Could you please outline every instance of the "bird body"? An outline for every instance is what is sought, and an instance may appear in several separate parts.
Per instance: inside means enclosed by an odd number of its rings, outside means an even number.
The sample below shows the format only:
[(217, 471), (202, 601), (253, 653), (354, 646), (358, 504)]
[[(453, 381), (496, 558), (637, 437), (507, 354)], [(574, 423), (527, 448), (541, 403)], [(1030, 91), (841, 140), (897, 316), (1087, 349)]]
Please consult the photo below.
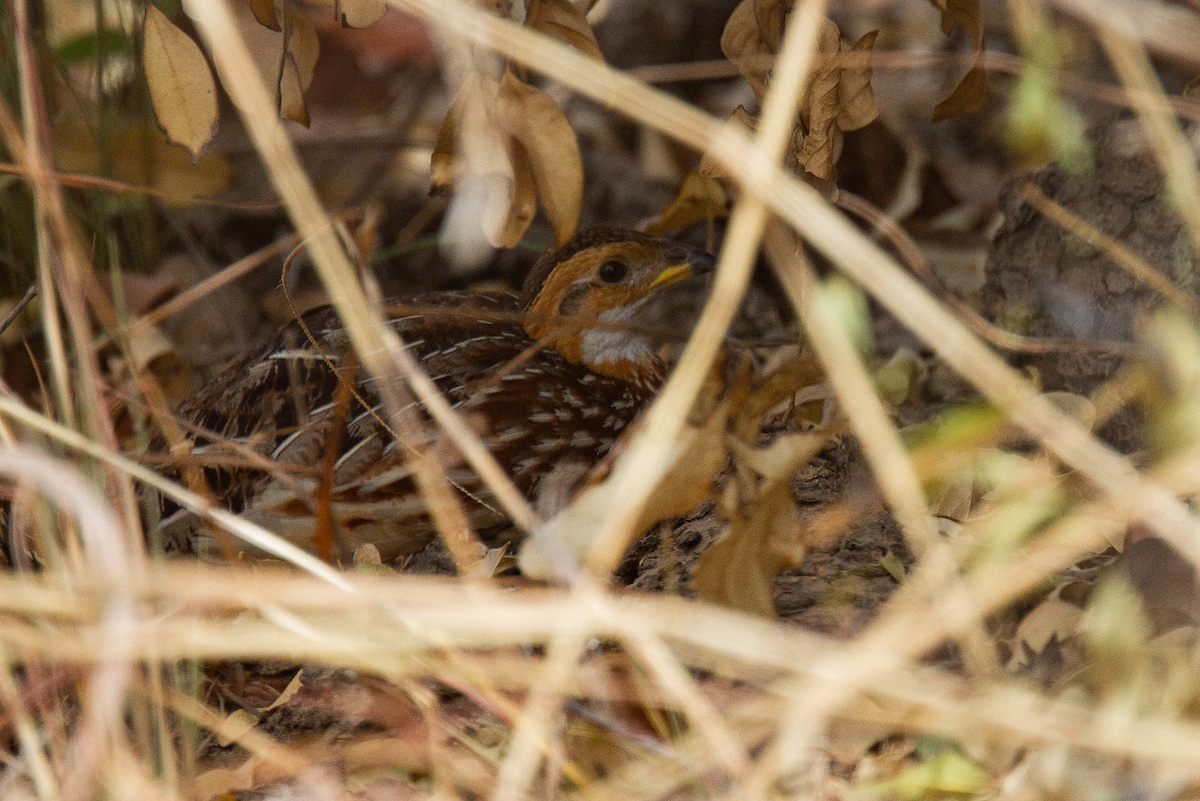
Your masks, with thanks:
[[(677, 244), (618, 229), (592, 229), (540, 258), (520, 293), (435, 292), (386, 303), (385, 320), (526, 496), (537, 501), (540, 485), (556, 470), (581, 474), (602, 458), (659, 388), (666, 371), (650, 337), (640, 329), (654, 313), (652, 300), (680, 279), (712, 267), (712, 256)], [(328, 484), (336, 556), (346, 560), (360, 544), (373, 543), (387, 559), (414, 551), (434, 537), (435, 529), (416, 485), (406, 449), (386, 423), (372, 379), (352, 358), (349, 338), (333, 309), (324, 307), (285, 327), (267, 347), (246, 356), (181, 404), (177, 414), (197, 430), (191, 456), (205, 466), (205, 479), (220, 503), (301, 546), (314, 550), (316, 495), (321, 480)], [(495, 541), (508, 522), (475, 472), (427, 418), (422, 444), (432, 446), (452, 484), (458, 489), (474, 530)], [(208, 551), (212, 534), (185, 510), (167, 510), (161, 529), (167, 550)], [(349, 393), (338, 394), (341, 383), (351, 381)]]

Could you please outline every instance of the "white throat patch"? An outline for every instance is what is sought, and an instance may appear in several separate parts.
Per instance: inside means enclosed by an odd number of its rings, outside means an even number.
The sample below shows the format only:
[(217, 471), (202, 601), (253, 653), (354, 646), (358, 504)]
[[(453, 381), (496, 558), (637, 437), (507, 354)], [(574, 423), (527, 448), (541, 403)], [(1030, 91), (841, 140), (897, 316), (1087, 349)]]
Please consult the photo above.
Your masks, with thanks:
[[(643, 337), (615, 328), (589, 329), (582, 331), (582, 355), (586, 364), (608, 364), (624, 362), (639, 364), (653, 357), (654, 353), (650, 343)], [(609, 310), (599, 315), (599, 320), (614, 326), (629, 324), (636, 311), (636, 307)]]

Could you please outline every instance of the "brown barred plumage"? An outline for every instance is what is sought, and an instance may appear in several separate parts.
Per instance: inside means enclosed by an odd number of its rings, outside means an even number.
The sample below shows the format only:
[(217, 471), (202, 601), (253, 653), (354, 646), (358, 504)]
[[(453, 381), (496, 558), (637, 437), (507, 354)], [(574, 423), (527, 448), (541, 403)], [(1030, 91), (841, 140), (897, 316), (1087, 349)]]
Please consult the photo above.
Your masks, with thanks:
[[(539, 258), (520, 293), (438, 292), (398, 299), (387, 304), (397, 312), (387, 320), (459, 413), (463, 414), (523, 493), (536, 500), (539, 483), (558, 468), (578, 473), (601, 459), (660, 386), (666, 371), (652, 343), (639, 328), (653, 323), (654, 300), (668, 285), (712, 267), (712, 256), (679, 244), (620, 229), (591, 229)], [(180, 405), (178, 415), (212, 435), (195, 437), (192, 457), (205, 464), (207, 481), (221, 503), (306, 548), (313, 549), (315, 488), (333, 424), (343, 421), (331, 490), (337, 558), (347, 560), (361, 543), (375, 543), (386, 560), (424, 546), (435, 534), (403, 452), (383, 421), (369, 375), (356, 367), (353, 400), (337, 409), (338, 374), (347, 363), (351, 343), (334, 310), (325, 307), (286, 327), (267, 348), (247, 356)], [(462, 492), (473, 528), (493, 542), (507, 523), (481, 482), (452, 446), (436, 446), (449, 478)], [(212, 538), (193, 514), (166, 508), (161, 530), (167, 550), (207, 551)], [(251, 468), (241, 447), (251, 450), (287, 470)], [(438, 440), (436, 427), (428, 425), (430, 441)]]

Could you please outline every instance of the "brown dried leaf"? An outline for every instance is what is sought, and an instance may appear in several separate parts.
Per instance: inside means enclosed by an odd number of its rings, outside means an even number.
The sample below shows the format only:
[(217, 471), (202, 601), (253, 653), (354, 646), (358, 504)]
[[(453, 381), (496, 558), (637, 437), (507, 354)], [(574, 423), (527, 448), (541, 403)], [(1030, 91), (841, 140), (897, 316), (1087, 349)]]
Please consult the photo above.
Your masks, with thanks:
[(983, 66), (985, 54), (983, 18), (980, 0), (929, 0), (941, 13), (941, 29), (948, 36), (956, 25), (964, 30), (976, 57), (972, 66), (949, 95), (935, 106), (932, 117), (933, 121), (978, 111), (982, 106), (987, 94), (986, 73)]
[(567, 0), (532, 0), (528, 8), (525, 25), (532, 29), (560, 39), (584, 53), (603, 61), (603, 57), (592, 29), (583, 12)]
[(787, 482), (779, 482), (753, 506), (749, 517), (735, 514), (718, 541), (701, 554), (693, 575), (693, 586), (701, 599), (753, 614), (773, 616), (775, 612), (771, 592), (772, 581), (780, 571), (800, 563), (805, 551), (799, 535), (801, 521)]
[[(817, 177), (828, 180), (832, 178), (833, 168), (840, 153), (842, 141), (841, 130), (836, 126), (839, 113), (838, 92), (839, 74), (835, 68), (826, 66), (816, 70), (801, 109), (801, 118), (804, 124), (804, 133), (797, 156), (800, 165)], [(840, 42), (840, 33), (836, 25), (829, 19), (824, 19), (818, 39), (818, 51), (823, 54), (837, 53)]]
[[(851, 131), (864, 127), (873, 121), (878, 115), (871, 84), (872, 69), (868, 62), (867, 66), (842, 69), (838, 86), (839, 110), (837, 125), (843, 131)], [(879, 31), (871, 31), (864, 35), (851, 47), (847, 49), (844, 42), (839, 45), (840, 52), (871, 54)]]
[(486, 173), (482, 178), (486, 188), (486, 199), (483, 210), (483, 230), (490, 244), (497, 248), (510, 248), (518, 243), (535, 216), (537, 207), (537, 191), (525, 150), (518, 145), (511, 148), (509, 162), (511, 173), (496, 171)]
[(282, 27), (278, 18), (275, 7), (275, 0), (249, 0), (250, 9), (253, 13), (256, 20), (262, 25), (274, 31), (282, 31)]
[(284, 59), (282, 72), (280, 76), (278, 85), (280, 114), (284, 118), (301, 124), (308, 128), (310, 124), (310, 119), (303, 96), (303, 80), (294, 56), (289, 52)]
[[(178, 196), (200, 196), (216, 194), (227, 189), (232, 178), (232, 168), (227, 160), (218, 154), (208, 153), (195, 162), (185, 151), (168, 144), (164, 136), (156, 130), (142, 127), (119, 127), (111, 131), (113, 141), (120, 143), (116, 154), (107, 156), (107, 168), (113, 178), (133, 184), (142, 184), (145, 179), (145, 165), (148, 157), (155, 163), (152, 186), (158, 191)], [(62, 171), (94, 174), (101, 171), (101, 157), (93, 133), (81, 125), (68, 124), (56, 127), (53, 138), (55, 165)]]
[(1041, 603), (1028, 613), (1017, 627), (1016, 640), (1028, 649), (1015, 649), (1018, 658), (1023, 654), (1038, 654), (1054, 639), (1061, 643), (1078, 634), (1079, 628), (1083, 615), (1083, 610), (1078, 606), (1056, 598), (1049, 598)]
[(761, 70), (756, 63), (761, 56), (775, 53), (763, 38), (756, 13), (755, 0), (743, 0), (730, 16), (722, 33), (721, 44), (722, 52), (735, 66), (754, 91), (757, 100), (761, 105), (766, 87), (765, 71)]
[[(828, 63), (816, 71), (801, 110), (803, 134), (797, 154), (797, 162), (811, 174), (825, 181), (832, 180), (835, 165), (841, 153), (844, 131), (863, 127), (878, 116), (870, 83), (872, 71), (870, 66), (844, 68)], [(825, 19), (818, 41), (818, 51), (829, 55), (852, 52), (870, 54), (877, 32), (868, 33), (849, 49), (841, 40), (838, 28), (832, 21)]]
[(445, 115), (436, 139), (431, 158), (431, 193), (449, 192), (465, 170), (462, 161), (458, 156), (458, 134), (463, 118), (464, 88), (455, 99)]
[(338, 0), (337, 8), (341, 17), (340, 22), (344, 27), (359, 28), (369, 27), (382, 18), (388, 8), (385, 0)]
[(575, 135), (559, 106), (545, 93), (519, 80), (513, 72), (507, 71), (501, 80), (495, 104), (497, 123), (524, 148), (537, 194), (556, 232), (556, 241), (560, 246), (574, 234), (580, 216), (583, 191), (583, 166)]
[(754, 0), (754, 13), (759, 32), (760, 38), (770, 53), (778, 53), (781, 44), (783, 23), (791, 3), (783, 3), (779, 0)]
[(288, 50), (295, 62), (302, 89), (306, 90), (311, 86), (320, 49), (319, 38), (312, 20), (306, 13), (296, 13), (291, 16), (292, 24), (292, 29), (288, 38)]
[(728, 198), (723, 188), (716, 179), (704, 176), (697, 172), (691, 172), (686, 175), (675, 198), (659, 218), (645, 227), (645, 232), (654, 236), (662, 236), (669, 232), (679, 230), (697, 222), (723, 217), (727, 214)]
[(147, 81), (156, 118), (172, 143), (181, 145), (191, 152), (193, 160), (197, 159), (210, 142), (215, 131), (218, 114), (215, 83), (207, 61), (197, 44), (154, 6), (147, 4), (143, 30), (143, 56)]

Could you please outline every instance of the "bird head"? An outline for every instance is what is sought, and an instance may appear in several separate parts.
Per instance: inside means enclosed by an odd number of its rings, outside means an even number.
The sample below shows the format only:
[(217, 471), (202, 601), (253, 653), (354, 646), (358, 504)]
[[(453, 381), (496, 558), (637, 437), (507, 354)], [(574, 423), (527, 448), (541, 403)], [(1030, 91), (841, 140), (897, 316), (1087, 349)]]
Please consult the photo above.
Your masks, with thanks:
[(526, 329), (531, 337), (558, 351), (564, 358), (598, 373), (637, 383), (653, 382), (662, 378), (662, 365), (647, 327), (663, 326), (661, 301), (669, 288), (690, 277), (712, 271), (716, 260), (708, 253), (682, 244), (622, 229), (596, 228), (581, 232), (559, 248), (543, 254), (530, 273), (522, 290), (522, 306), (526, 313)]

